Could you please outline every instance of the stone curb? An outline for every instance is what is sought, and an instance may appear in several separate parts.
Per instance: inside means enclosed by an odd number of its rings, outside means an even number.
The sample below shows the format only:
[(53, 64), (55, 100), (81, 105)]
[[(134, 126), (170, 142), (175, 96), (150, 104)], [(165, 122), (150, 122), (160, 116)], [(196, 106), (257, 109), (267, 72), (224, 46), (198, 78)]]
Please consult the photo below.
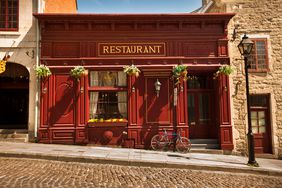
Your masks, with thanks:
[(101, 164), (107, 164), (118, 165), (129, 166), (144, 167), (167, 168), (174, 168), (194, 170), (217, 171), (235, 173), (246, 173), (259, 175), (278, 176), (282, 176), (282, 172), (273, 170), (261, 169), (256, 168), (258, 167), (251, 167), (241, 168), (221, 166), (217, 166), (197, 165), (191, 164), (169, 163), (164, 163), (148, 161), (129, 160), (117, 159), (113, 158), (111, 159), (92, 157), (71, 156), (49, 155), (45, 155), (37, 153), (25, 153), (5, 152), (0, 152), (0, 157), (7, 157), (22, 158), (37, 159), (50, 160), (68, 162), (92, 163)]

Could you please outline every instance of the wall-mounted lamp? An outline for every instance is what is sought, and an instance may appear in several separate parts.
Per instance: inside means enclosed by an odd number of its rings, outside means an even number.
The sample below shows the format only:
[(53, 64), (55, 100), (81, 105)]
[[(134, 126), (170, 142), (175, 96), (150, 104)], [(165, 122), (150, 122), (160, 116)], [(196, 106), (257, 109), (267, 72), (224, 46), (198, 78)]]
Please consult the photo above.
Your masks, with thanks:
[(157, 79), (154, 85), (155, 85), (155, 89), (157, 96), (158, 97), (159, 97), (159, 93), (161, 88), (161, 84), (158, 79)]
[(26, 51), (26, 55), (32, 58), (33, 60), (35, 55), (35, 53), (33, 49), (30, 53), (30, 51)]
[(84, 88), (83, 85), (80, 89), (80, 93), (84, 93)]
[(47, 93), (47, 88), (45, 86), (42, 90), (42, 93), (45, 94)]

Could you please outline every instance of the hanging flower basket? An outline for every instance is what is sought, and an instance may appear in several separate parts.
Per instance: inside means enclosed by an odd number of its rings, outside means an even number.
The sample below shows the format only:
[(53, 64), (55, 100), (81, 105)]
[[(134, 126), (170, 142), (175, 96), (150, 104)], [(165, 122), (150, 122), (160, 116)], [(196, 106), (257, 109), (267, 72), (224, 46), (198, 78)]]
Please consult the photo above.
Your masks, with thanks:
[(187, 74), (187, 66), (183, 65), (177, 65), (175, 66), (174, 66), (172, 71), (173, 75), (173, 76), (176, 80), (175, 86), (176, 85), (178, 84), (181, 83), (182, 80), (185, 81), (188, 79)]
[(40, 79), (44, 80), (50, 76), (52, 75), (52, 73), (49, 68), (45, 65), (40, 65), (36, 67), (34, 67), (35, 73), (36, 71), (36, 76)]
[(142, 72), (133, 64), (130, 66), (126, 66), (122, 67), (125, 68), (123, 70), (126, 74), (130, 76), (134, 76), (138, 77), (140, 72)]
[(84, 67), (82, 66), (76, 66), (72, 69), (71, 69), (70, 73), (71, 77), (75, 78), (78, 82), (81, 77), (85, 72), (86, 71)]
[(219, 74), (229, 75), (233, 73), (234, 71), (234, 69), (229, 65), (222, 65), (222, 67), (221, 65), (216, 73), (214, 73), (214, 77), (212, 78), (216, 79), (217, 78)]

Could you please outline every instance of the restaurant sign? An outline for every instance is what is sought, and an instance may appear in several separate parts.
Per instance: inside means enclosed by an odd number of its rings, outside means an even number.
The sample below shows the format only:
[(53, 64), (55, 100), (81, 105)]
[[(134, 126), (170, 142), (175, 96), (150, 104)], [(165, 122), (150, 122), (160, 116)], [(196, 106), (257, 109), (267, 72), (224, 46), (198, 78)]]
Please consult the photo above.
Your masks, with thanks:
[(165, 43), (98, 43), (98, 56), (165, 56), (166, 54)]

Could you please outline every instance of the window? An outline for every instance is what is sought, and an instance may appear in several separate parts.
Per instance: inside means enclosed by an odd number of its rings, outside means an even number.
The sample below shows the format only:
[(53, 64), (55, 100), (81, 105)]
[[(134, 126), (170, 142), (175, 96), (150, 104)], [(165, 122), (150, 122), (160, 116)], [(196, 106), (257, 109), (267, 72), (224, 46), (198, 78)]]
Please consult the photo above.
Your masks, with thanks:
[(19, 10), (18, 12), (19, 5), (19, 1), (17, 0), (0, 0), (0, 30), (5, 31), (14, 31), (18, 30), (18, 17)]
[(90, 74), (90, 106), (90, 119), (105, 119), (105, 120), (109, 119), (122, 118), (127, 119), (127, 83), (126, 74), (121, 71), (91, 71)]
[(269, 95), (251, 95), (250, 97), (251, 115), (251, 121), (252, 129), (253, 133), (257, 134), (260, 133), (265, 133), (266, 131), (267, 122), (268, 118), (267, 113), (268, 115), (268, 105)]
[(266, 72), (268, 69), (268, 61), (267, 44), (267, 40), (265, 39), (253, 39), (251, 40), (255, 43), (254, 44), (252, 51), (248, 60), (250, 64), (249, 70), (252, 72)]

